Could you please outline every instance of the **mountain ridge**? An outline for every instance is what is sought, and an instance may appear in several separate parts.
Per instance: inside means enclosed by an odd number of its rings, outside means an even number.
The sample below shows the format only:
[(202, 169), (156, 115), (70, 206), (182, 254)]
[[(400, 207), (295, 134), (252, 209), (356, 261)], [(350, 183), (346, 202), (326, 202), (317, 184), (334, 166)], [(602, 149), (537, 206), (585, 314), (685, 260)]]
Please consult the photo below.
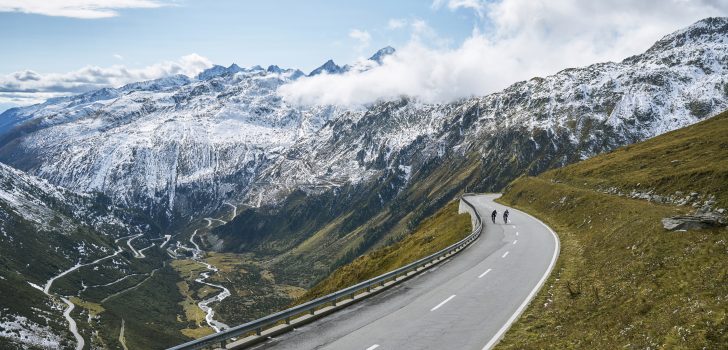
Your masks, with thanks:
[[(168, 257), (181, 262), (187, 253), (202, 254), (200, 247), (259, 262), (279, 283), (296, 288), (308, 288), (332, 270), (377, 247), (401, 239), (462, 191), (497, 191), (522, 174), (534, 175), (703, 120), (728, 107), (728, 34), (722, 28), (726, 19), (707, 19), (676, 33), (691, 33), (681, 45), (665, 44), (619, 62), (598, 63), (516, 83), (497, 93), (440, 104), (427, 104), (407, 96), (366, 106), (294, 106), (277, 94), (279, 87), (305, 77), (301, 70), (267, 67), (213, 66), (201, 79), (177, 76), (49, 100), (42, 104), (8, 110), (0, 115), (0, 161), (20, 170), (0, 166), (0, 179), (4, 171), (20, 178), (43, 178), (38, 183), (65, 188), (63, 198), (81, 198), (118, 213), (143, 212), (150, 232), (133, 241), (148, 248), (164, 231), (174, 235), (175, 250), (149, 249), (155, 259), (144, 259), (128, 238), (120, 243), (104, 240), (106, 249), (121, 249), (127, 273), (137, 271), (140, 279), (165, 278), (168, 283), (154, 292), (177, 295), (173, 272), (166, 265)], [(108, 294), (81, 292), (85, 300), (116, 308), (100, 317), (101, 329), (112, 340), (126, 310), (144, 310), (144, 306), (102, 302)], [(55, 283), (52, 291), (68, 295), (82, 290), (91, 277), (98, 286), (122, 277), (109, 266), (104, 266), (105, 276), (90, 273), (76, 274)], [(237, 312), (249, 294), (236, 292), (212, 308), (225, 324), (242, 323), (256, 314)], [(74, 254), (54, 262), (53, 271), (39, 272), (35, 285), (78, 262)], [(166, 320), (169, 333), (154, 341), (182, 337), (174, 326), (173, 314), (181, 307), (173, 302)], [(132, 334), (149, 320), (126, 318), (127, 330)], [(222, 279), (214, 281), (234, 290), (232, 283)], [(81, 325), (85, 336), (97, 328)], [(192, 275), (188, 288), (200, 277)], [(34, 226), (27, 231), (44, 232)]]
[[(598, 153), (600, 148), (599, 131), (594, 135), (585, 134), (590, 119), (598, 121), (600, 128), (625, 136), (617, 143), (634, 142), (705, 118), (725, 105), (725, 96), (709, 85), (721, 83), (724, 76), (722, 69), (697, 75), (695, 68), (714, 66), (725, 57), (725, 43), (711, 31), (707, 42), (697, 35), (696, 47), (687, 48), (696, 53), (710, 45), (713, 57), (701, 58), (681, 50), (684, 46), (670, 48), (662, 58), (649, 51), (640, 56), (642, 61), (629, 58), (621, 63), (607, 63), (565, 70), (552, 76), (516, 83), (500, 92), (443, 105), (425, 105), (409, 100), (404, 106), (410, 120), (393, 129), (380, 128), (369, 150), (362, 149), (343, 157), (344, 148), (333, 152), (343, 155), (337, 164), (326, 162), (319, 169), (332, 169), (336, 174), (313, 173), (307, 168), (312, 159), (291, 163), (292, 153), (309, 154), (303, 145), (324, 151), (316, 142), (332, 137), (328, 128), (355, 126), (364, 115), (398, 102), (385, 102), (362, 109), (322, 106), (301, 108), (287, 105), (276, 93), (278, 87), (295, 79), (296, 71), (270, 72), (266, 70), (216, 66), (211, 70), (228, 72), (159, 92), (134, 89), (116, 98), (94, 101), (61, 108), (55, 102), (7, 111), (0, 117), (0, 125), (15, 117), (18, 123), (0, 129), (0, 159), (77, 191), (101, 190), (125, 205), (142, 205), (163, 222), (172, 222), (174, 217), (205, 215), (216, 210), (216, 204), (196, 208), (184, 203), (233, 201), (255, 207), (263, 203), (273, 203), (297, 186), (325, 189), (346, 181), (365, 181), (383, 169), (373, 166), (377, 148), (393, 155), (418, 138), (440, 132), (459, 117), (451, 114), (455, 109), (467, 114), (474, 107), (479, 128), (495, 130), (493, 120), (497, 114), (508, 114), (502, 126), (525, 125), (528, 130), (563, 130), (570, 134), (568, 143), (584, 148), (581, 158)], [(43, 155), (33, 141), (48, 149), (67, 149), (83, 153), (90, 162), (71, 176), (58, 173), (59, 169), (76, 169), (78, 160), (61, 154)], [(269, 176), (261, 181), (262, 174), (270, 175), (279, 163), (301, 171), (284, 180)], [(35, 137), (38, 128), (56, 130), (74, 143)], [(477, 143), (475, 134), (484, 130), (465, 130), (473, 136), (462, 145), (452, 144), (446, 147), (470, 149)], [(119, 188), (119, 179), (132, 177), (144, 191)], [(231, 137), (227, 130), (252, 130), (260, 136)], [(123, 142), (108, 135), (112, 129), (138, 141)], [(38, 155), (39, 163), (26, 163), (28, 152)], [(536, 96), (525, 105), (517, 103), (519, 96)], [(97, 143), (118, 145), (102, 151), (95, 150)], [(509, 103), (516, 103), (517, 113), (504, 109)], [(681, 79), (692, 83), (691, 88), (702, 93), (691, 93)], [(211, 135), (213, 141), (201, 141), (200, 135)], [(663, 94), (660, 102), (646, 102), (656, 98), (656, 93)], [(706, 24), (699, 22), (688, 28), (704, 28)], [(668, 65), (664, 63), (667, 56), (677, 60)], [(78, 145), (87, 141), (87, 151), (79, 149)], [(183, 198), (175, 194), (188, 193), (195, 197)], [(151, 152), (168, 156), (148, 158)], [(598, 118), (577, 117), (582, 112)], [(546, 91), (546, 84), (555, 86), (556, 90)], [(690, 104), (688, 114), (680, 104)], [(709, 24), (726, 20), (706, 19)], [(655, 120), (673, 114), (670, 120)], [(440, 118), (417, 117), (437, 114)], [(231, 177), (230, 181), (220, 183), (221, 178)], [(137, 131), (146, 137), (132, 137)], [(560, 112), (543, 110), (558, 107)], [(266, 185), (278, 181), (274, 189)], [(129, 174), (129, 167), (140, 167)], [(186, 82), (182, 79), (170, 83), (177, 84)], [(691, 59), (681, 61), (679, 54)], [(222, 130), (214, 124), (226, 124)], [(231, 196), (231, 192), (248, 194)], [(86, 140), (80, 143), (76, 134)]]

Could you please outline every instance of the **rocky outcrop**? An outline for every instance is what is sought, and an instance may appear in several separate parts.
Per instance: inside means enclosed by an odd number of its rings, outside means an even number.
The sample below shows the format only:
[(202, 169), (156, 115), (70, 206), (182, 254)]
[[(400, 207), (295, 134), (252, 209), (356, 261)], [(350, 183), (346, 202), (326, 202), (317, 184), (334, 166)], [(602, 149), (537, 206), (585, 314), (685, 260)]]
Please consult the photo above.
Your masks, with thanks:
[(692, 215), (680, 216), (676, 216), (662, 219), (663, 226), (666, 230), (673, 231), (680, 231), (695, 230), (713, 228), (726, 226), (728, 222), (724, 216), (718, 213), (713, 212), (707, 213)]

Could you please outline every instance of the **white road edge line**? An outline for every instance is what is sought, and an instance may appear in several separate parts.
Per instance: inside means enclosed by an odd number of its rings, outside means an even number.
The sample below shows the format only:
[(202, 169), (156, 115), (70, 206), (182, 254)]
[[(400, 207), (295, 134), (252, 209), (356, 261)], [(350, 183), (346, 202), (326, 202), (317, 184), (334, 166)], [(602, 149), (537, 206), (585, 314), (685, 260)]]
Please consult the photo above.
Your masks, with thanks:
[(488, 269), (480, 275), (479, 274), (478, 278), (482, 278), (483, 277), (491, 271), (493, 270), (489, 268), (490, 269)]
[(449, 301), (453, 299), (456, 295), (452, 295), (446, 299), (431, 309), (430, 311), (434, 311), (441, 307), (442, 306)]
[(375, 344), (371, 346), (366, 349), (367, 350), (373, 350), (379, 347), (379, 345), (377, 344)]
[(502, 258), (505, 258), (509, 253), (509, 251), (506, 251), (502, 256)]
[(542, 288), (553, 269), (560, 252), (560, 242), (556, 233), (546, 224), (527, 213), (521, 212), (540, 223), (543, 226), (549, 230), (553, 237), (556, 245), (550, 264), (538, 284), (534, 288), (523, 302), (514, 313), (494, 336), (490, 340), (483, 348), (482, 350), (488, 350), (494, 347), (502, 338), (515, 321), (522, 313), (535, 296), (538, 291)]

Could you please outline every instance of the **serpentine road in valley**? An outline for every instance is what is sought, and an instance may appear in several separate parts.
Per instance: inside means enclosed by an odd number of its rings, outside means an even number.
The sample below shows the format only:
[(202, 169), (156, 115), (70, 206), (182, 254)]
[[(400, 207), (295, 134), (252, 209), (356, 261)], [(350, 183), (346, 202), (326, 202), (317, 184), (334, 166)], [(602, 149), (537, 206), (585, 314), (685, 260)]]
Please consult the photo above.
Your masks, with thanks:
[[(334, 349), (338, 350), (439, 349), (491, 349), (524, 309), (546, 280), (555, 263), (559, 250), (557, 235), (541, 222), (525, 213), (509, 208), (511, 222), (504, 225), (501, 214), (507, 208), (493, 201), (499, 195), (478, 195), (468, 197), (485, 222), (483, 235), (467, 249), (428, 271), (381, 293), (312, 323), (262, 343), (252, 349)], [(490, 219), (493, 208), (498, 211), (497, 223), (493, 224)]]

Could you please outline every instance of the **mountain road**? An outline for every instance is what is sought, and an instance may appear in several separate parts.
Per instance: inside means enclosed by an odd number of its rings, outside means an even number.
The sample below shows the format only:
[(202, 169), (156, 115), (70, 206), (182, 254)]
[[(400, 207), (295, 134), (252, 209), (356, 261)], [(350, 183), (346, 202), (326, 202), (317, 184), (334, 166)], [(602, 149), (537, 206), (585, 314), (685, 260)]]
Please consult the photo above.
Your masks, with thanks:
[[(440, 349), (490, 349), (495, 345), (532, 299), (544, 283), (554, 265), (559, 253), (559, 240), (555, 233), (543, 223), (527, 214), (494, 202), (498, 194), (467, 196), (484, 221), (482, 236), (465, 250), (431, 269), (384, 292), (346, 308), (322, 319), (261, 343), (252, 349), (329, 349), (333, 350)], [(505, 209), (510, 209), (510, 222), (504, 224), (502, 214)], [(496, 224), (491, 222), (491, 211), (498, 210)]]

